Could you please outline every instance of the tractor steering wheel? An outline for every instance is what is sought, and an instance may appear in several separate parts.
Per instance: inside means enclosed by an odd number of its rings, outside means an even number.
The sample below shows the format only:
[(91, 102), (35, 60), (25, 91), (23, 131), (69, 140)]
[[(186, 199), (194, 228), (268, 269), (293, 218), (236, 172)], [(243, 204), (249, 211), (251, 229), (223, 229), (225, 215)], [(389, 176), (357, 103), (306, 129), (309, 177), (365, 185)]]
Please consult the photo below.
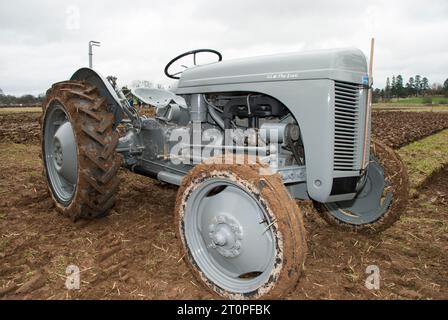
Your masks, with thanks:
[[(173, 74), (169, 73), (169, 69), (175, 62), (184, 57), (189, 55), (193, 55), (193, 60), (194, 66), (197, 66), (196, 61), (196, 56), (198, 53), (205, 52), (212, 53), (218, 56), (218, 62), (223, 60), (222, 59), (222, 55), (218, 51), (210, 49), (195, 49), (197, 50), (192, 50), (184, 53), (176, 57), (169, 62), (166, 66), (164, 70), (165, 75), (170, 78), (175, 79), (181, 79), (178, 75), (182, 74), (183, 71), (178, 72)], [(186, 68), (188, 67), (182, 66)]]

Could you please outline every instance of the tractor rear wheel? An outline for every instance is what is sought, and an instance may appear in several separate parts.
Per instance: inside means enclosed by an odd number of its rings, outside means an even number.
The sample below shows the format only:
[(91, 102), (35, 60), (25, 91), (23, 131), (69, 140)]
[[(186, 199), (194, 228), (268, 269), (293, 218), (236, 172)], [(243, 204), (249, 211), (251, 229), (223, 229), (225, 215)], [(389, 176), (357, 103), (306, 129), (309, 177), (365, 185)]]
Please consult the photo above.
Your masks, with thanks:
[(114, 115), (107, 111), (106, 99), (100, 95), (96, 87), (83, 82), (75, 81), (67, 81), (54, 84), (47, 92), (46, 99), (43, 104), (42, 129), (41, 135), (43, 164), (49, 190), (56, 207), (60, 212), (74, 220), (81, 218), (86, 218), (90, 219), (106, 215), (115, 202), (115, 197), (119, 184), (117, 173), (122, 163), (121, 155), (117, 154), (115, 150), (118, 142), (118, 133), (113, 129)]
[(314, 205), (318, 212), (329, 224), (337, 227), (343, 230), (370, 234), (377, 233), (386, 229), (399, 219), (401, 214), (405, 211), (408, 201), (408, 197), (409, 183), (407, 169), (398, 154), (393, 150), (384, 144), (376, 140), (372, 140), (371, 145), (371, 155), (370, 162), (367, 168), (366, 180), (364, 185), (354, 200), (326, 203), (324, 204), (315, 202)]
[(196, 166), (184, 179), (177, 198), (175, 212), (176, 232), (186, 256), (186, 261), (198, 281), (204, 285), (215, 294), (224, 298), (237, 299), (280, 298), (296, 286), (306, 254), (305, 232), (301, 212), (296, 203), (291, 198), (278, 175), (260, 175), (261, 164), (232, 164), (204, 163)]

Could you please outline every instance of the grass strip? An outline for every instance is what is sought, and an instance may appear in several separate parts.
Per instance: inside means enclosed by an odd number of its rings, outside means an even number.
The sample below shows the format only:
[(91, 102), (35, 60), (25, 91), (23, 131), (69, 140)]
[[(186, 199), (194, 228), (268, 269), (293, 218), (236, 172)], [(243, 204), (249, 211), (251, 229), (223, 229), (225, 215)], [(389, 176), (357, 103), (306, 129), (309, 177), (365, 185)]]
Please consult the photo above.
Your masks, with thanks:
[(411, 194), (415, 192), (425, 181), (427, 178), (431, 177), (433, 173), (438, 171), (448, 164), (448, 128), (435, 134), (414, 142), (399, 149), (398, 152), (407, 166), (410, 180), (411, 190)]

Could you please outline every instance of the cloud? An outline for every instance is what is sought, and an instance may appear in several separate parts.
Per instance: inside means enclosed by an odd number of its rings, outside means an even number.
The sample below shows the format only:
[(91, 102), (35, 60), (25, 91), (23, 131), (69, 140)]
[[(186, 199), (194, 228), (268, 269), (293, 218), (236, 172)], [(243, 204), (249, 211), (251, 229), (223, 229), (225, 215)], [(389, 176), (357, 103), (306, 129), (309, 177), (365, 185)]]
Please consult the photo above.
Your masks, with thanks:
[(414, 74), (426, 75), (433, 82), (443, 82), (448, 76), (448, 42), (444, 41), (448, 27), (448, 3), (443, 0), (428, 1), (424, 5), (417, 0), (401, 1), (321, 1), (270, 0), (222, 1), (199, 0), (195, 1), (87, 1), (83, 0), (67, 2), (46, 0), (0, 2), (0, 87), (8, 94), (43, 93), (52, 83), (66, 79), (78, 68), (88, 64), (87, 45), (89, 40), (101, 41), (101, 48), (95, 48), (94, 62), (95, 68), (105, 75), (113, 74), (118, 76), (120, 84), (129, 84), (135, 79), (145, 79), (157, 83), (170, 83), (163, 73), (164, 66), (172, 57), (191, 49), (208, 47), (222, 51), (224, 59), (314, 49), (350, 46), (358, 47), (368, 54), (371, 36), (376, 38), (374, 69), (375, 86), (384, 86), (386, 76), (401, 73), (405, 79)]

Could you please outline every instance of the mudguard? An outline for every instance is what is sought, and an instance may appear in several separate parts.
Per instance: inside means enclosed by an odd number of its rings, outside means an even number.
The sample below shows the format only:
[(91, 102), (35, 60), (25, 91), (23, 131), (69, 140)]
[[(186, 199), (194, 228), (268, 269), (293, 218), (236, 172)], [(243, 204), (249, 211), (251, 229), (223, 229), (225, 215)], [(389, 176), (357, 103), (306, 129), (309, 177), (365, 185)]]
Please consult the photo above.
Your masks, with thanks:
[(115, 116), (114, 128), (116, 128), (121, 121), (123, 117), (123, 109), (121, 105), (120, 99), (111, 84), (104, 77), (94, 70), (86, 67), (79, 69), (71, 76), (70, 80), (84, 81), (96, 87), (99, 91), (101, 95), (106, 99), (109, 111), (113, 113)]

